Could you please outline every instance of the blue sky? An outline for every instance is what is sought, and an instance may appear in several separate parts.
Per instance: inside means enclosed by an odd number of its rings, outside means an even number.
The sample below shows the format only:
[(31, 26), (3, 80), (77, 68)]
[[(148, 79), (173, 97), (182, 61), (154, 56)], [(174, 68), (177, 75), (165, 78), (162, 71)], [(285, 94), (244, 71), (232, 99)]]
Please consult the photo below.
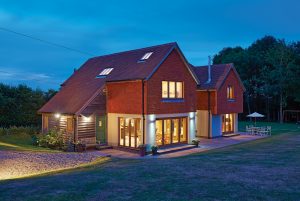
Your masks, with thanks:
[[(279, 38), (284, 38), (290, 41), (300, 40), (300, 19), (299, 15), (300, 1), (294, 0), (236, 0), (178, 1), (174, 0), (170, 1), (157, 0), (145, 1), (138, 0), (128, 1), (91, 1), (29, 0), (24, 1), (0, 0), (0, 27), (9, 29), (96, 55), (101, 55), (159, 44), (176, 41), (189, 61), (195, 65), (203, 65), (207, 63), (207, 56), (215, 54), (224, 47), (233, 46), (240, 46), (245, 47), (249, 45), (255, 40), (266, 35), (273, 35)], [(44, 89), (52, 88), (58, 89), (60, 84), (72, 74), (74, 68), (79, 68), (90, 56), (49, 45), (0, 30), (0, 81), (12, 85), (23, 83)]]

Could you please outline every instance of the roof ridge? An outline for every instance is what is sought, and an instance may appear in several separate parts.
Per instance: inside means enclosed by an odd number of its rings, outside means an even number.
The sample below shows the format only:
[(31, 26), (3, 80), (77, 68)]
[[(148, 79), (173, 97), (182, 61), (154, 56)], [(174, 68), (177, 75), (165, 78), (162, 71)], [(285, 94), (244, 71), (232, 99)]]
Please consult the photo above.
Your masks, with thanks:
[(158, 45), (153, 45), (148, 47), (140, 48), (130, 50), (120, 51), (122, 52), (117, 52), (109, 54), (102, 55), (94, 57), (89, 58), (91, 59), (95, 59), (103, 57), (111, 56), (120, 54), (127, 53), (131, 52), (138, 51), (145, 49), (154, 48), (155, 46), (155, 48), (163, 46), (172, 45), (177, 45), (177, 42), (168, 42), (170, 43), (166, 43)]

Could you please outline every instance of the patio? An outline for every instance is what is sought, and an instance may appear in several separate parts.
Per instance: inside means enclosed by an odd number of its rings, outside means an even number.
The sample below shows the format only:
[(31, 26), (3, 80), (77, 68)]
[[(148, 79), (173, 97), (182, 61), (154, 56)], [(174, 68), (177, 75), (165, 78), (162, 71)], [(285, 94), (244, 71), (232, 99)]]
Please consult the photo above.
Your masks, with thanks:
[(108, 156), (117, 158), (138, 159), (143, 159), (164, 158), (169, 158), (185, 156), (191, 154), (198, 153), (210, 150), (224, 147), (232, 145), (250, 141), (264, 138), (267, 136), (260, 136), (250, 135), (243, 133), (239, 133), (241, 134), (236, 136), (230, 137), (222, 137), (213, 139), (209, 139), (201, 138), (200, 141), (199, 147), (191, 149), (176, 152), (165, 154), (158, 155), (154, 156), (150, 155), (146, 155), (145, 157), (140, 157), (138, 154), (114, 149), (111, 149), (101, 150), (101, 154)]

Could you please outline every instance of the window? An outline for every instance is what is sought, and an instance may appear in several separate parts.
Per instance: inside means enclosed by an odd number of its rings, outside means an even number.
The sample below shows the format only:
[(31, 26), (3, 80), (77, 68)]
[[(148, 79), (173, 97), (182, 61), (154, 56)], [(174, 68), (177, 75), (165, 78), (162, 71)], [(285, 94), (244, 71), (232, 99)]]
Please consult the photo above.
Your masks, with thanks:
[(110, 72), (114, 69), (112, 68), (106, 68), (103, 70), (102, 71), (99, 75), (100, 76), (105, 76), (109, 74), (110, 74)]
[(148, 52), (145, 54), (144, 55), (140, 60), (140, 61), (144, 61), (150, 58), (150, 56), (154, 53), (152, 52)]
[(48, 120), (48, 116), (44, 116), (43, 114), (43, 130), (46, 131), (48, 130), (48, 126), (49, 122)]
[(66, 128), (67, 132), (73, 132), (73, 118), (67, 118), (67, 130)]
[(162, 81), (162, 98), (166, 98), (175, 99), (175, 98), (179, 99), (183, 98), (184, 91), (183, 88), (183, 82), (167, 81)]
[(162, 146), (171, 144), (182, 143), (186, 143), (187, 141), (187, 118), (185, 117), (179, 117), (177, 118), (161, 119), (157, 119), (156, 122), (156, 145), (158, 146)]
[(119, 145), (122, 146), (134, 148), (137, 148), (140, 144), (142, 139), (141, 124), (141, 120), (137, 118), (125, 118), (121, 117), (120, 119), (119, 117)]
[(227, 99), (234, 99), (234, 91), (233, 86), (230, 86), (230, 84), (227, 88)]
[(168, 98), (168, 82), (166, 81), (162, 81), (162, 98)]

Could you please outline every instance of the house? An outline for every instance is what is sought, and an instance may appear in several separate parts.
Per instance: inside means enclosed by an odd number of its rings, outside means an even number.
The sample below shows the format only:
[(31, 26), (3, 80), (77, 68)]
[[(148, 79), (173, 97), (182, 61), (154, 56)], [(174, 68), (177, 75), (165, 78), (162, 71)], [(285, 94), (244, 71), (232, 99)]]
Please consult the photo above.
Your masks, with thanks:
[[(224, 83), (210, 87), (203, 85), (205, 67), (192, 67), (186, 60), (177, 43), (170, 43), (161, 45), (123, 52), (91, 58), (87, 61), (68, 79), (62, 84), (59, 92), (38, 111), (42, 114), (42, 125), (43, 133), (55, 127), (62, 131), (66, 140), (87, 141), (136, 150), (140, 144), (146, 144), (149, 152), (151, 145), (166, 146), (175, 144), (190, 143), (200, 133), (205, 133), (204, 119), (201, 119), (207, 109), (202, 96), (209, 91), (215, 91), (215, 96), (223, 97), (223, 86), (230, 84), (234, 77), (239, 78), (232, 64), (230, 68), (233, 72), (225, 76)], [(218, 107), (212, 111), (212, 117), (224, 114), (235, 114), (242, 111), (220, 105), (217, 98), (211, 98)], [(239, 90), (241, 83), (232, 81), (236, 96), (235, 103), (241, 105), (243, 100)], [(212, 66), (212, 77), (214, 80), (214, 72), (217, 67)]]
[(91, 58), (67, 80), (63, 83), (59, 92), (38, 111), (42, 114), (44, 131), (56, 127), (65, 132), (65, 138), (76, 140), (87, 138), (114, 146), (120, 146), (135, 149), (141, 144), (148, 144), (148, 151), (150, 146), (156, 144), (161, 146), (179, 143), (190, 143), (195, 136), (196, 95), (195, 91), (199, 82), (184, 56), (176, 43), (171, 43), (162, 45)]
[(197, 88), (196, 94), (197, 112), (197, 137), (214, 138), (238, 132), (238, 113), (243, 113), (243, 95), (245, 88), (233, 64), (221, 64), (217, 65), (212, 65), (196, 67), (191, 66), (200, 82)]

